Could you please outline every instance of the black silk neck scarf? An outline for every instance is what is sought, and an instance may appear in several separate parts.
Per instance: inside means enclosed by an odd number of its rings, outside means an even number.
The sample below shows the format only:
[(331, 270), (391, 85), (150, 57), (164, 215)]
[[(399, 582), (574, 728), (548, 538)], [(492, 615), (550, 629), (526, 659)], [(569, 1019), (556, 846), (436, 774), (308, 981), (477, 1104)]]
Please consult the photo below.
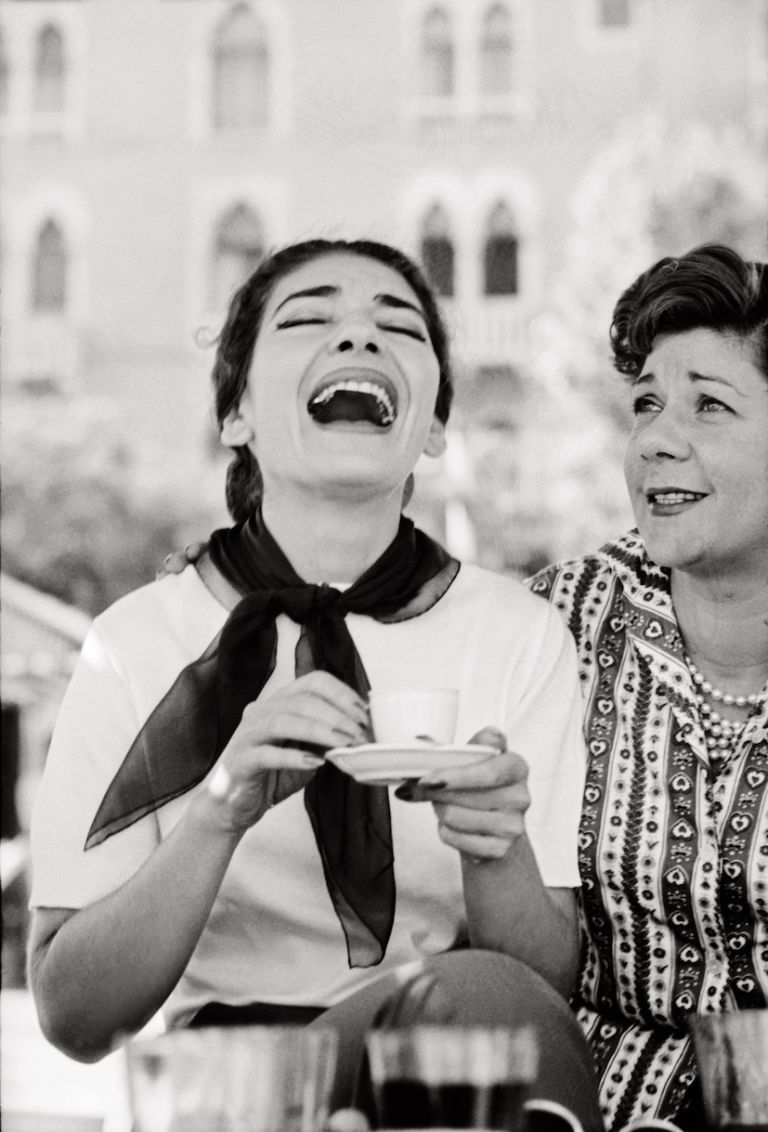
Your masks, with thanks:
[[(365, 696), (370, 685), (344, 618), (348, 612), (363, 614), (389, 624), (423, 614), (443, 596), (457, 575), (460, 564), (404, 517), (394, 540), (375, 563), (344, 593), (326, 585), (308, 585), (298, 576), (267, 529), (259, 512), (243, 525), (214, 532), (209, 545), (210, 559), (231, 585), (246, 596), (233, 609), (220, 634), (197, 660), (185, 668), (142, 728), (103, 798), (84, 845), (87, 850), (199, 783), (210, 770), (238, 726), (245, 706), (257, 698), (275, 667), (277, 642), (276, 617), (283, 612), (302, 626), (296, 649), (296, 676), (318, 669), (328, 671)], [(304, 790), (305, 805), (320, 854), (329, 895), (345, 934), (350, 968), (373, 966), (383, 959), (394, 919), (395, 901), (394, 862), (387, 788), (360, 785), (328, 762), (315, 773)]]

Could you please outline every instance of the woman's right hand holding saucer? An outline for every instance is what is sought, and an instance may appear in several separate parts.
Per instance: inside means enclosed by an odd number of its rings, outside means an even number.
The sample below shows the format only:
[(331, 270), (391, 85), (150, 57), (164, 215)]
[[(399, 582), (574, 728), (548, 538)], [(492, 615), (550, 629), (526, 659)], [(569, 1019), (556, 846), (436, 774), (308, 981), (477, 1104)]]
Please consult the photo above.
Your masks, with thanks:
[(323, 761), (322, 752), (334, 747), (364, 743), (370, 736), (367, 706), (358, 693), (333, 675), (322, 671), (314, 671), (296, 679), (293, 683), (246, 706), (240, 723), (209, 777), (207, 793), (216, 823), (229, 832), (243, 832), (258, 821), (273, 806), (303, 787)]

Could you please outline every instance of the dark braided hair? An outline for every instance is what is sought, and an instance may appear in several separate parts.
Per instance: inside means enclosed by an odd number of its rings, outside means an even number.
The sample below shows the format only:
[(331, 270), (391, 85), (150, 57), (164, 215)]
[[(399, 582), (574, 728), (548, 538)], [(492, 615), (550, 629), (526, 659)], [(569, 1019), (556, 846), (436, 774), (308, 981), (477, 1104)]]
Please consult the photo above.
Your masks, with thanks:
[(632, 378), (639, 375), (658, 335), (702, 328), (744, 339), (752, 348), (756, 364), (768, 380), (768, 268), (766, 264), (746, 261), (734, 250), (723, 245), (711, 244), (697, 247), (679, 258), (664, 257), (646, 271), (623, 293), (615, 306), (610, 333), (615, 369)]
[[(246, 387), (254, 348), (267, 302), (277, 282), (293, 270), (321, 256), (338, 253), (349, 253), (377, 260), (397, 271), (410, 286), (419, 299), (425, 316), (429, 338), (439, 364), (439, 383), (435, 409), (436, 416), (444, 423), (448, 420), (453, 394), (453, 387), (447, 335), (434, 295), (419, 268), (403, 253), (389, 245), (367, 240), (327, 240), (318, 238), (287, 246), (267, 257), (232, 297), (224, 325), (217, 339), (217, 351), (212, 371), (216, 416), (220, 429), (227, 417), (239, 404)], [(257, 460), (247, 446), (237, 446), (227, 473), (226, 494), (227, 506), (235, 522), (245, 521), (261, 499), (262, 482)]]

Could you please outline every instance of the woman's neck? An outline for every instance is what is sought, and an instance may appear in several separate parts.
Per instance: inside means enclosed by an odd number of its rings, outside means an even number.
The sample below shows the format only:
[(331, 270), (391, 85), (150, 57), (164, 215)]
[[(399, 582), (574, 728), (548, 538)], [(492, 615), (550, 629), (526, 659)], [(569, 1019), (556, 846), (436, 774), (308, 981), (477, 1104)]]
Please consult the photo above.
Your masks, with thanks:
[(298, 575), (310, 583), (345, 584), (354, 582), (374, 563), (396, 536), (400, 520), (402, 491), (397, 491), (388, 496), (356, 501), (324, 499), (320, 505), (316, 498), (310, 503), (271, 495), (263, 500), (262, 511), (266, 525)]
[(768, 679), (768, 569), (764, 578), (726, 582), (704, 578), (672, 569), (671, 590), (676, 615), (686, 650), (694, 664), (714, 685), (734, 694), (747, 694), (759, 690)]

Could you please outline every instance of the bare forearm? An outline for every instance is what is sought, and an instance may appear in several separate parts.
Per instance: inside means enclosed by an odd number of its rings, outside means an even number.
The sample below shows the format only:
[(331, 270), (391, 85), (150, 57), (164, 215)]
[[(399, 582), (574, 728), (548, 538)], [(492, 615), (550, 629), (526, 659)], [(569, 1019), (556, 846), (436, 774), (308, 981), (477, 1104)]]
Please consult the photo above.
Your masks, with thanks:
[(49, 939), (33, 940), (31, 979), (42, 1027), (51, 1042), (80, 1060), (95, 1060), (107, 1053), (122, 1035), (139, 1029), (162, 1005), (182, 974), (204, 928), (239, 836), (223, 830), (212, 818), (212, 802), (205, 793), (194, 799), (181, 822), (133, 878), (111, 895), (71, 915)]
[(464, 885), (470, 940), (473, 946), (504, 952), (526, 963), (540, 974), (565, 998), (572, 992), (578, 962), (579, 936), (575, 899), (568, 889), (549, 890), (544, 886), (529, 840), (525, 835), (519, 838), (503, 858), (476, 863), (466, 855), (462, 855)]
[(362, 743), (368, 733), (368, 709), (356, 691), (328, 672), (312, 671), (265, 698), (249, 702), (205, 789), (192, 799), (181, 821), (130, 881), (104, 899), (82, 910), (38, 908), (31, 929), (31, 979), (42, 1027), (52, 1043), (76, 1058), (93, 1061), (106, 1054), (120, 1037), (141, 1027), (161, 1006), (179, 980), (202, 933), (234, 851), (244, 831), (256, 824), (267, 810), (304, 787), (323, 759), (307, 752), (307, 745), (327, 749), (342, 741)]

